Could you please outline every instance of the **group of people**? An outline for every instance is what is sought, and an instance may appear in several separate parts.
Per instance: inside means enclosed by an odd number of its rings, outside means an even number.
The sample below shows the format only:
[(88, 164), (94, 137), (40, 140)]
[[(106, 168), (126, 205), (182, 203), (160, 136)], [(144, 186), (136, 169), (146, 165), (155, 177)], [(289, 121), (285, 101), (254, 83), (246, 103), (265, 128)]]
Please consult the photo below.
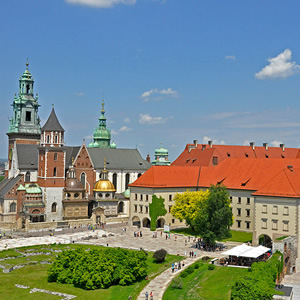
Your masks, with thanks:
[(172, 273), (177, 272), (175, 271), (182, 269), (180, 268), (184, 267), (185, 264), (183, 260), (181, 264), (180, 260), (177, 264), (177, 262), (173, 263), (172, 263), (171, 267), (172, 265)]
[(150, 295), (150, 300), (153, 300), (153, 292), (151, 291), (149, 295), (148, 291), (146, 291), (145, 295), (145, 299), (148, 300)]
[(197, 254), (196, 251), (190, 251), (189, 253), (189, 257), (192, 258), (196, 258)]
[(142, 236), (142, 231), (135, 231), (134, 233), (134, 237), (142, 237), (143, 235)]

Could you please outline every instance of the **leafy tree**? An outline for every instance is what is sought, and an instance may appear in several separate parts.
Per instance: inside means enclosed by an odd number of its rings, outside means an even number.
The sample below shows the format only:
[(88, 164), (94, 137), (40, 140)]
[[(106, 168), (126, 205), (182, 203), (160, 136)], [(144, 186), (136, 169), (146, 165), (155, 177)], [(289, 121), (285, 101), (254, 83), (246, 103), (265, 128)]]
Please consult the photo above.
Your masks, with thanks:
[(164, 201), (165, 201), (164, 198), (160, 197), (158, 198), (157, 196), (153, 195), (152, 198), (152, 203), (149, 204), (149, 213), (151, 220), (150, 225), (150, 229), (153, 231), (157, 230), (156, 229), (156, 222), (158, 218), (158, 217), (166, 215), (167, 211), (165, 208)]
[(209, 190), (205, 191), (200, 190), (202, 191), (192, 192), (188, 191), (184, 193), (180, 194), (177, 194), (174, 199), (175, 203), (171, 210), (172, 215), (176, 218), (182, 221), (185, 220), (188, 225), (191, 226), (192, 230), (196, 230), (194, 228), (194, 220), (196, 216), (197, 211), (203, 209), (204, 204), (207, 200), (209, 194)]
[(201, 235), (206, 243), (213, 245), (217, 239), (221, 239), (230, 237), (230, 227), (233, 222), (232, 211), (230, 204), (229, 194), (224, 185), (212, 185), (207, 191), (189, 192), (176, 195), (175, 199), (175, 204), (172, 208), (171, 212), (173, 216), (181, 220), (185, 220), (188, 225), (190, 225), (193, 230)]

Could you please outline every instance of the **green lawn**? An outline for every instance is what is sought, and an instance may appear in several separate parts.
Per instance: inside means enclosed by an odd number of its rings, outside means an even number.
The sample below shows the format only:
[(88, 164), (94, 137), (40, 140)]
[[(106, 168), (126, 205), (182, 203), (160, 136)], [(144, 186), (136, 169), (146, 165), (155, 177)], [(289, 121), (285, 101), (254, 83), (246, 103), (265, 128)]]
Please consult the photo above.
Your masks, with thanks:
[[(227, 239), (222, 240), (222, 242), (229, 241), (240, 242), (245, 243), (249, 241), (252, 241), (252, 233), (245, 232), (239, 231), (231, 230), (232, 237)], [(200, 235), (196, 233), (190, 228), (179, 228), (181, 229), (176, 229), (171, 231), (171, 233), (176, 233), (186, 235), (194, 236), (198, 236)]]
[(163, 300), (174, 300), (172, 299), (181, 300), (185, 299), (192, 300), (206, 300), (230, 299), (230, 293), (231, 287), (236, 281), (240, 276), (244, 276), (248, 273), (248, 269), (237, 268), (223, 267), (218, 267), (214, 270), (208, 270), (208, 264), (206, 263), (201, 265), (199, 269), (195, 269), (193, 273), (189, 275), (185, 278), (181, 278), (183, 283), (183, 289), (172, 289), (172, 282), (167, 289), (163, 297)]
[[(143, 280), (132, 285), (128, 286), (113, 286), (107, 289), (87, 291), (77, 288), (70, 284), (49, 283), (47, 280), (47, 271), (49, 265), (36, 264), (38, 265), (29, 265), (7, 274), (0, 271), (0, 290), (1, 300), (12, 299), (37, 299), (50, 300), (55, 299), (60, 300), (61, 297), (51, 295), (37, 292), (38, 293), (29, 294), (30, 289), (22, 289), (15, 287), (15, 284), (19, 284), (27, 286), (31, 288), (39, 288), (74, 295), (78, 297), (75, 299), (97, 299), (101, 300), (118, 299), (128, 299), (129, 295), (135, 300), (139, 293), (149, 282), (149, 280)], [(148, 276), (150, 280), (168, 268), (170, 268), (171, 263), (182, 259), (182, 257), (171, 255), (167, 255), (165, 263), (159, 264), (155, 263), (150, 252), (147, 259), (148, 269)], [(30, 263), (30, 261), (37, 261), (49, 259), (53, 259), (58, 254), (54, 252), (52, 255), (43, 255), (16, 258), (15, 262), (12, 260), (5, 261), (5, 264), (14, 265), (21, 263)], [(30, 249), (50, 248), (47, 246), (37, 246), (35, 247), (26, 247), (22, 248), (22, 251)], [(52, 247), (52, 249), (62, 249), (67, 247), (68, 245), (57, 245)], [(99, 246), (84, 245), (83, 247), (87, 249), (98, 248), (99, 250)], [(70, 245), (69, 244), (70, 249), (78, 247), (80, 245)]]

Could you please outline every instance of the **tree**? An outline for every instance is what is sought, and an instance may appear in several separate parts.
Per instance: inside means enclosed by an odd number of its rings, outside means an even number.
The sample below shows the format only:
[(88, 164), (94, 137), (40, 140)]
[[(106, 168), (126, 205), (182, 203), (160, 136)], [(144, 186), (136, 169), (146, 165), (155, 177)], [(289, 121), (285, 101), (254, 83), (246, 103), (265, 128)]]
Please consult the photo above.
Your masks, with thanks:
[(202, 191), (192, 192), (188, 191), (182, 194), (176, 194), (175, 199), (174, 197), (175, 204), (172, 208), (171, 211), (172, 215), (176, 218), (182, 221), (185, 220), (188, 225), (191, 226), (192, 230), (194, 230), (194, 220), (196, 216), (196, 212), (199, 210), (203, 209), (203, 207), (208, 198), (209, 192), (208, 190), (204, 191), (200, 190)]
[(167, 256), (167, 251), (164, 249), (160, 249), (156, 251), (155, 251), (153, 255), (153, 257), (156, 261), (156, 262), (160, 263), (164, 261), (165, 259), (166, 254)]
[(165, 208), (164, 201), (165, 201), (164, 198), (160, 197), (158, 198), (157, 196), (153, 195), (152, 198), (152, 203), (149, 204), (149, 213), (151, 220), (150, 225), (150, 229), (153, 231), (157, 230), (156, 229), (156, 221), (158, 217), (166, 215), (167, 211)]
[(224, 185), (212, 185), (207, 191), (189, 192), (179, 195), (179, 194), (174, 198), (175, 204), (170, 212), (174, 215), (173, 216), (182, 220), (184, 219), (191, 228), (203, 238), (205, 243), (213, 245), (217, 239), (221, 239), (230, 237), (230, 227), (233, 223), (232, 208), (231, 210), (230, 203), (229, 194)]

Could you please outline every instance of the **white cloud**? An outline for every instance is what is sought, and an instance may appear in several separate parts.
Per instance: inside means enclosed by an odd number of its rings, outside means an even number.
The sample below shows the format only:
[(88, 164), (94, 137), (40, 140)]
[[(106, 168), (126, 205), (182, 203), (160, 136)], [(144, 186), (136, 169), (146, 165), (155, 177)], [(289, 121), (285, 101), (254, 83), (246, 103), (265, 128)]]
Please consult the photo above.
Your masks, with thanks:
[(119, 131), (120, 132), (127, 132), (132, 130), (132, 128), (128, 128), (127, 126), (124, 126), (120, 128)]
[(117, 4), (119, 4), (132, 5), (136, 3), (136, 0), (65, 0), (67, 3), (74, 4), (84, 5), (93, 7), (106, 8), (110, 8)]
[(275, 140), (269, 143), (274, 147), (280, 147), (280, 143), (281, 144), (283, 143), (277, 140)]
[(207, 136), (204, 136), (202, 140), (203, 143), (206, 144), (209, 142), (207, 141), (212, 141), (214, 145), (215, 144), (219, 144), (223, 145), (226, 143), (224, 142), (226, 141), (222, 140), (219, 142), (218, 140), (214, 140), (211, 138)]
[(111, 134), (115, 135), (119, 134), (119, 132), (113, 129), (111, 130)]
[(78, 96), (84, 96), (84, 93), (82, 92), (76, 92), (78, 93), (73, 93), (73, 95)]
[(130, 123), (132, 121), (127, 117), (123, 120), (124, 122), (125, 123)]
[(142, 114), (142, 113), (138, 116), (140, 116), (139, 121), (140, 124), (152, 124), (150, 125), (157, 124), (161, 124), (166, 122), (170, 117), (169, 118), (157, 117), (153, 117), (148, 114)]
[(150, 97), (151, 98), (152, 98), (151, 100), (157, 100), (155, 101), (162, 100), (164, 95), (164, 97), (172, 97), (174, 98), (178, 96), (178, 91), (174, 91), (172, 88), (162, 89), (160, 90), (156, 88), (155, 88), (148, 91), (145, 91), (140, 97), (144, 99), (144, 101), (150, 101)]
[(236, 56), (232, 55), (229, 55), (225, 56), (225, 59), (230, 60), (235, 60), (236, 58)]
[(270, 63), (257, 73), (256, 72), (255, 77), (258, 79), (268, 79), (285, 78), (293, 75), (300, 72), (300, 68), (299, 64), (298, 66), (295, 61), (291, 61), (292, 55), (292, 51), (289, 49), (285, 49), (284, 51), (277, 56), (273, 58), (269, 58), (268, 61)]

